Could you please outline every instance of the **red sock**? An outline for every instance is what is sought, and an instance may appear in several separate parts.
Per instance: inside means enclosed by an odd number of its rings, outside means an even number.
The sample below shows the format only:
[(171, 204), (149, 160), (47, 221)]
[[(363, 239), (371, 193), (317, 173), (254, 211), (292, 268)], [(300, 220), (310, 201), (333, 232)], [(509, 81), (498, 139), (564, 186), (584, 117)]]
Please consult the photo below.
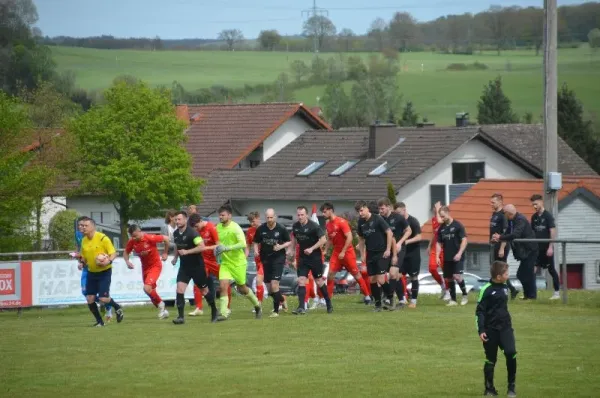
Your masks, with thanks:
[(365, 279), (361, 277), (361, 278), (357, 280), (357, 282), (359, 285), (361, 293), (366, 296), (370, 296), (370, 293), (368, 285), (365, 281)]
[(408, 288), (406, 275), (402, 275), (402, 283), (404, 284), (405, 290), (405, 299), (408, 301), (410, 298), (410, 292)]
[(311, 277), (308, 280), (308, 282), (306, 286), (307, 292), (307, 297), (312, 298), (314, 299), (316, 296), (315, 291), (315, 287), (314, 280), (311, 275)]
[(370, 281), (368, 274), (366, 270), (360, 270), (362, 279), (363, 280), (366, 287), (366, 292), (367, 290), (369, 297), (371, 294), (370, 285), (369, 281)]
[(156, 290), (152, 290), (149, 295), (151, 301), (155, 307), (159, 307), (158, 306), (162, 301), (161, 297), (158, 294)]
[(193, 292), (194, 290), (194, 297), (196, 308), (200, 309), (201, 311), (203, 308), (203, 297), (202, 293), (198, 287), (194, 285)]
[(444, 283), (442, 278), (438, 272), (437, 268), (437, 264), (435, 267), (430, 266), (429, 269), (430, 273), (437, 283), (443, 287), (443, 283)]
[(335, 285), (333, 280), (329, 279), (327, 281), (327, 287), (328, 293), (330, 300), (333, 296), (334, 290), (334, 285)]
[(231, 307), (231, 296), (232, 298), (231, 294), (232, 292), (231, 288), (231, 284), (230, 286), (229, 284), (227, 293), (228, 295), (228, 309), (232, 308)]
[(260, 303), (261, 301), (262, 303), (264, 296), (264, 286), (261, 282), (256, 288), (257, 292), (257, 297)]

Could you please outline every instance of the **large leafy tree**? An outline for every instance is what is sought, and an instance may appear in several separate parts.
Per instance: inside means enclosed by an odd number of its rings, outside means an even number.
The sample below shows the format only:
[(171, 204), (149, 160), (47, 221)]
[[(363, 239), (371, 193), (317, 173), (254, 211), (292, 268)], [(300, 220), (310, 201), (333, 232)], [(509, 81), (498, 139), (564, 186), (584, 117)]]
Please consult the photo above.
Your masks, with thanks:
[(72, 122), (68, 129), (73, 135), (77, 144), (77, 152), (80, 156), (71, 169), (73, 179), (79, 182), (78, 191), (102, 196), (112, 203), (119, 215), (122, 241), (127, 241), (127, 227), (130, 220), (141, 220), (162, 215), (164, 208), (176, 208), (188, 203), (197, 203), (200, 199), (200, 189), (202, 182), (191, 175), (191, 159), (184, 147), (185, 137), (185, 124), (176, 118), (169, 91), (149, 88), (143, 81), (132, 84), (119, 82), (104, 93), (105, 104), (95, 107)]
[(477, 119), (479, 124), (483, 125), (488, 124), (505, 124), (518, 123), (518, 116), (512, 111), (510, 99), (505, 95), (502, 89), (502, 82), (500, 77), (498, 77), (494, 80), (489, 82), (485, 87), (478, 103), (478, 114)]
[(31, 250), (33, 238), (29, 230), (31, 216), (38, 206), (46, 188), (51, 182), (52, 172), (49, 168), (40, 166), (36, 161), (41, 145), (36, 150), (25, 150), (30, 143), (23, 139), (31, 126), (25, 108), (15, 99), (0, 91), (0, 252), (27, 250)]
[(573, 90), (570, 90), (566, 84), (558, 91), (557, 108), (558, 133), (569, 145), (576, 152), (596, 171), (600, 173), (600, 141), (595, 134), (591, 120), (584, 120), (584, 110), (582, 104), (577, 98)]
[(321, 15), (315, 15), (306, 20), (303, 27), (303, 32), (304, 36), (314, 40), (316, 36), (317, 46), (317, 50), (323, 50), (326, 40), (336, 35), (336, 28), (332, 21), (325, 16)]

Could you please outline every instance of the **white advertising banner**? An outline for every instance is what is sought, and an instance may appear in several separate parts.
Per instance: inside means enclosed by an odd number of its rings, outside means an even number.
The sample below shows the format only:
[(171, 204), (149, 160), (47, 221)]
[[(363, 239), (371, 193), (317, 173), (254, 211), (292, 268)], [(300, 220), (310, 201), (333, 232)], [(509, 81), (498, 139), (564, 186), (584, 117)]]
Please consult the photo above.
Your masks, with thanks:
[[(76, 260), (50, 260), (46, 261), (32, 261), (32, 305), (39, 306), (73, 304), (86, 304), (81, 291), (81, 271), (78, 271)], [(117, 258), (113, 263), (112, 279), (110, 291), (110, 295), (118, 302), (135, 302), (150, 301), (148, 297), (144, 292), (140, 259), (136, 256), (130, 258), (135, 267), (132, 271), (127, 267), (123, 258)], [(157, 282), (157, 291), (163, 300), (174, 300), (176, 293), (176, 278), (179, 267), (179, 261), (175, 266), (171, 265), (172, 255), (163, 264), (162, 274)], [(193, 284), (190, 284), (186, 291), (185, 298), (193, 298)]]

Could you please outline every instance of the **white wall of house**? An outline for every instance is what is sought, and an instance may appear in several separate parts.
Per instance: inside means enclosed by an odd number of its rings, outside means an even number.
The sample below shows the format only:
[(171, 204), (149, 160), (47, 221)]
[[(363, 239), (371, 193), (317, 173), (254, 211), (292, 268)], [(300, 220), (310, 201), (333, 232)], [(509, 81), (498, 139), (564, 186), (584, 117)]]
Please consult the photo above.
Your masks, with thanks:
[(306, 131), (311, 129), (311, 127), (302, 117), (295, 115), (286, 121), (263, 142), (263, 161), (267, 160), (305, 132)]
[(449, 185), (453, 184), (452, 173), (452, 163), (485, 162), (485, 178), (507, 178), (524, 179), (534, 177), (516, 164), (476, 139), (465, 144), (423, 173), (414, 180), (399, 189), (397, 196), (399, 200), (405, 202), (409, 213), (414, 216), (423, 224), (430, 218), (430, 185)]
[[(558, 227), (559, 239), (567, 239), (600, 240), (600, 231), (596, 226), (600, 225), (600, 210), (583, 197), (579, 196), (572, 202), (560, 210), (558, 217)], [(567, 244), (566, 249), (566, 256), (567, 264), (583, 264), (583, 289), (590, 289), (599, 290), (600, 286), (598, 262), (600, 261), (600, 244)], [(562, 260), (562, 252), (561, 254), (560, 244), (555, 254), (556, 263), (558, 269), (558, 265)]]
[(67, 207), (76, 211), (83, 216), (88, 216), (93, 218), (97, 223), (109, 226), (117, 226), (119, 222), (119, 217), (112, 203), (105, 201), (102, 197), (84, 196), (80, 196), (76, 197), (71, 197), (67, 198)]
[[(66, 197), (44, 197), (42, 200), (41, 218), (42, 232), (42, 239), (47, 240), (51, 239), (50, 238), (48, 233), (48, 229), (50, 221), (59, 211), (66, 209)], [(36, 225), (36, 217), (35, 212), (32, 216), (32, 230), (34, 230)]]

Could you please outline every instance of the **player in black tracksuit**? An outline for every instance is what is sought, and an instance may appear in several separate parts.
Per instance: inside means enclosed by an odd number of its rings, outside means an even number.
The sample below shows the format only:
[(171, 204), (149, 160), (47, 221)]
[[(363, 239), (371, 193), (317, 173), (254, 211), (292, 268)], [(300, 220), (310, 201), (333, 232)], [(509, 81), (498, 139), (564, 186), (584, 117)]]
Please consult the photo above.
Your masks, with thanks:
[[(494, 193), (490, 200), (493, 211), (490, 221), (490, 227), (489, 238), (491, 243), (494, 234), (504, 234), (508, 228), (508, 220), (503, 210), (503, 196), (498, 193)], [(510, 244), (500, 242), (496, 242), (493, 246), (493, 257), (494, 261), (498, 261), (507, 262), (508, 256), (510, 252)], [(514, 299), (518, 294), (518, 290), (514, 287), (509, 279), (506, 283), (511, 292), (511, 299)]]
[(498, 348), (502, 349), (505, 354), (508, 377), (508, 396), (516, 396), (515, 384), (517, 364), (516, 357), (517, 352), (510, 314), (508, 310), (508, 288), (505, 283), (509, 278), (508, 264), (496, 260), (491, 267), (491, 274), (492, 278), (489, 283), (483, 286), (479, 294), (476, 310), (476, 322), (480, 339), (483, 343), (486, 359), (484, 366), (485, 391), (483, 395), (497, 396), (498, 394), (494, 386), (494, 369), (497, 358)]

